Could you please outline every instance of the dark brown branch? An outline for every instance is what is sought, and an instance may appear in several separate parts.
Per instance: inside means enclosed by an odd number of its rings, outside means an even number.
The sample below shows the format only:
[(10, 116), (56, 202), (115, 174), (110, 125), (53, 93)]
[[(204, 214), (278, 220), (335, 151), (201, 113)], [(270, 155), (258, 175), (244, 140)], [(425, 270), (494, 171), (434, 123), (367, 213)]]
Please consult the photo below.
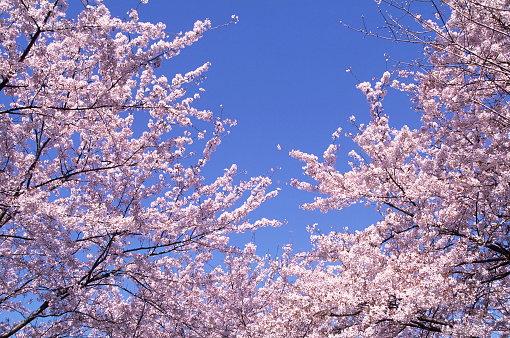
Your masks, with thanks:
[(417, 318), (418, 320), (434, 324), (436, 324), (444, 326), (453, 327), (453, 324), (449, 322), (433, 318), (429, 317), (421, 316)]
[[(38, 27), (35, 33), (32, 37), (24, 51), (20, 57), (21, 58), (17, 61), (20, 63), (24, 61), (33, 46), (39, 37), (42, 31), (43, 31), (41, 27)], [(60, 0), (56, 0), (53, 6), (53, 9), (49, 11), (43, 21), (43, 25), (46, 24), (57, 5), (59, 1)], [(0, 84), (0, 91), (5, 88), (5, 87), (10, 80), (10, 76), (8, 74), (2, 81)]]
[(33, 312), (26, 318), (22, 321), (20, 322), (10, 330), (4, 334), (0, 335), (0, 338), (6, 338), (10, 337), (27, 325), (35, 319), (49, 306), (49, 302), (45, 301), (38, 309)]
[(384, 202), (384, 204), (388, 205), (388, 206), (397, 210), (411, 217), (414, 217), (414, 214), (393, 204), (393, 203), (388, 202)]

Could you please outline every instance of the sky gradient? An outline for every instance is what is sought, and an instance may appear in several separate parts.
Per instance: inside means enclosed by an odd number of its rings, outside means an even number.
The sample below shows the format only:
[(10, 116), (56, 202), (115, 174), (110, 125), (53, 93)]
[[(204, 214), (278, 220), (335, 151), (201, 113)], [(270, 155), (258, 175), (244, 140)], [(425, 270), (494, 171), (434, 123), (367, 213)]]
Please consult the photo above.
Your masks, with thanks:
[[(298, 191), (287, 184), (293, 178), (303, 179), (302, 164), (277, 147), (278, 143), (287, 150), (297, 149), (320, 156), (332, 141), (331, 134), (340, 126), (346, 131), (354, 131), (347, 118), (354, 114), (359, 122), (368, 121), (369, 107), (363, 94), (356, 87), (357, 81), (371, 81), (382, 76), (384, 71), (393, 69), (391, 61), (387, 61), (387, 55), (394, 59), (410, 61), (419, 57), (420, 47), (407, 44), (398, 44), (364, 35), (344, 26), (341, 21), (353, 27), (374, 29), (383, 23), (376, 3), (372, 0), (291, 1), (287, 0), (270, 1), (192, 0), (183, 1), (150, 0), (138, 7), (140, 20), (165, 23), (169, 32), (185, 31), (191, 29), (195, 21), (209, 18), (215, 27), (231, 21), (231, 15), (238, 15), (239, 23), (207, 32), (202, 39), (175, 58), (165, 62), (161, 70), (169, 79), (176, 73), (185, 73), (207, 62), (212, 63), (202, 87), (207, 90), (195, 104), (197, 108), (208, 109), (219, 115), (223, 105), (223, 116), (237, 120), (238, 124), (223, 141), (204, 172), (210, 180), (221, 174), (223, 169), (235, 163), (250, 176), (262, 175), (277, 167), (282, 168), (273, 175), (275, 186), (283, 189), (278, 197), (269, 201), (251, 216), (251, 220), (262, 217), (286, 220), (286, 224), (278, 229), (263, 229), (234, 239), (235, 245), (252, 240), (259, 248), (259, 253), (274, 253), (283, 245), (293, 241), (295, 250), (309, 250), (307, 226), (315, 223), (324, 231), (348, 227), (351, 231), (363, 229), (379, 220), (377, 212), (362, 205), (324, 214), (300, 210), (299, 205), (313, 200), (314, 195)], [(416, 125), (419, 118), (405, 94), (392, 91), (385, 100), (385, 107), (393, 126)], [(104, 0), (115, 16), (123, 17), (129, 8), (137, 6), (137, 1)], [(344, 149), (339, 153), (338, 168), (347, 170), (348, 153), (353, 145), (348, 139), (340, 139)]]

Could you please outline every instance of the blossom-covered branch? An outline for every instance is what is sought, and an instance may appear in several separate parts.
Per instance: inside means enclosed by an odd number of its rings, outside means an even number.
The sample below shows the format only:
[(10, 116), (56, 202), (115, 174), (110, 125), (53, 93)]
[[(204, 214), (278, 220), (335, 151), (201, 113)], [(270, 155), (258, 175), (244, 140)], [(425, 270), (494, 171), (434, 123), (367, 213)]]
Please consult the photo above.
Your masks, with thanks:
[[(269, 177), (256, 177), (241, 182), (235, 164), (217, 178), (205, 180), (201, 172), (233, 121), (222, 119), (211, 112), (194, 108), (192, 102), (200, 97), (199, 85), (209, 64), (170, 79), (157, 72), (161, 63), (179, 54), (181, 49), (196, 42), (212, 27), (209, 20), (197, 21), (190, 31), (170, 37), (162, 23), (154, 24), (138, 21), (138, 10), (131, 10), (127, 20), (115, 19), (101, 0), (93, 5), (87, 4), (75, 19), (66, 17), (68, 2), (64, 0), (1, 1), (0, 12), (0, 90), (4, 95), (0, 113), (0, 337), (54, 337), (58, 336), (159, 337), (180, 335), (186, 332), (199, 336), (212, 335), (240, 323), (216, 310), (209, 313), (210, 321), (202, 321), (212, 305), (208, 303), (221, 283), (222, 273), (207, 266), (214, 252), (229, 255), (228, 235), (268, 225), (277, 226), (279, 222), (263, 219), (253, 222), (248, 221), (248, 214), (278, 192), (269, 190)], [(244, 251), (235, 251), (235, 255), (244, 257)], [(247, 251), (245, 259), (254, 259)]]

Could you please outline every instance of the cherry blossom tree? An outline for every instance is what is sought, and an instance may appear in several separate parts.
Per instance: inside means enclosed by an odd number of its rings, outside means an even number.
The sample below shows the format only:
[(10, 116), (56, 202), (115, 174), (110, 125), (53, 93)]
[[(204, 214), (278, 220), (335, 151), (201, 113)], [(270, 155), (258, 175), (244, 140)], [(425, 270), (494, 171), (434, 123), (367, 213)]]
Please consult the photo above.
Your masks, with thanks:
[[(279, 223), (264, 219), (249, 223), (248, 214), (277, 191), (267, 191), (271, 179), (262, 176), (240, 181), (234, 164), (218, 178), (205, 180), (200, 173), (233, 121), (214, 116), (212, 112), (194, 109), (192, 104), (203, 90), (198, 86), (209, 64), (170, 79), (157, 72), (161, 63), (178, 55), (181, 49), (195, 42), (212, 27), (208, 20), (196, 22), (191, 30), (183, 34), (169, 35), (162, 23), (154, 24), (139, 21), (137, 10), (131, 10), (126, 20), (115, 19), (101, 1), (91, 4), (84, 2), (83, 9), (76, 18), (67, 18), (68, 0), (0, 0), (0, 90), (3, 94), (0, 111), (0, 337), (32, 337), (103, 336), (114, 337), (225, 336), (253, 322), (253, 315), (261, 305), (253, 295), (269, 272), (260, 267), (252, 245), (241, 251), (228, 246), (228, 234)], [(226, 256), (223, 267), (213, 268), (208, 264), (216, 251)]]
[[(356, 233), (342, 232), (312, 233), (313, 251), (293, 257), (281, 270), (282, 276), (287, 276), (287, 302), (273, 307), (295, 313), (286, 323), (294, 328), (321, 336), (328, 334), (344, 337), (510, 337), (510, 17), (509, 2), (501, 0), (449, 0), (420, 2), (387, 0), (380, 4), (390, 6), (388, 12), (382, 11), (389, 36), (376, 31), (366, 33), (393, 40), (424, 44), (424, 59), (412, 67), (385, 73), (375, 85), (365, 81), (357, 86), (365, 94), (370, 105), (370, 123), (357, 125), (359, 132), (352, 136), (358, 148), (348, 153), (352, 158), (351, 171), (341, 172), (334, 167), (340, 145), (335, 141), (319, 160), (318, 156), (291, 150), (290, 155), (305, 163), (305, 172), (314, 182), (294, 180), (296, 188), (323, 194), (312, 203), (304, 205), (304, 209), (337, 210), (359, 202), (371, 205), (381, 212), (382, 218), (378, 223)], [(390, 87), (410, 93), (422, 121), (417, 129), (391, 127), (391, 112), (384, 111), (382, 102)]]

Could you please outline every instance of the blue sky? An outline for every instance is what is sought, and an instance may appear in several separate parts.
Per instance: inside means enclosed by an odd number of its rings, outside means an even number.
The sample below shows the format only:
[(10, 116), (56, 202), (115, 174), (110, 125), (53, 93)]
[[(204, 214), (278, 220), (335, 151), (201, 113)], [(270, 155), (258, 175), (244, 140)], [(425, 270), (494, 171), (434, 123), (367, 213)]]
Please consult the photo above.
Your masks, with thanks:
[[(198, 108), (207, 108), (219, 114), (223, 105), (223, 116), (237, 120), (238, 124), (225, 139), (214, 155), (206, 172), (212, 178), (221, 174), (223, 169), (235, 163), (251, 177), (264, 174), (274, 167), (282, 168), (273, 177), (281, 191), (280, 196), (266, 203), (250, 218), (265, 217), (288, 221), (280, 229), (264, 229), (234, 239), (236, 244), (252, 240), (259, 246), (259, 253), (276, 253), (277, 248), (292, 241), (296, 250), (309, 248), (306, 226), (318, 222), (318, 228), (328, 231), (333, 227), (340, 229), (347, 226), (351, 230), (360, 230), (377, 221), (378, 215), (373, 209), (357, 206), (325, 214), (300, 210), (299, 204), (313, 200), (313, 194), (301, 192), (285, 184), (293, 178), (303, 178), (301, 163), (289, 157), (286, 152), (277, 150), (277, 143), (287, 149), (297, 149), (315, 154), (320, 156), (332, 140), (330, 135), (340, 126), (346, 131), (353, 131), (347, 118), (354, 114), (358, 121), (366, 121), (370, 113), (363, 94), (355, 87), (358, 82), (346, 69), (350, 68), (359, 80), (366, 81), (381, 77), (384, 71), (392, 68), (392, 63), (386, 61), (385, 53), (395, 59), (410, 61), (419, 56), (420, 47), (407, 44), (398, 44), (370, 37), (346, 28), (340, 21), (359, 28), (363, 27), (362, 14), (367, 25), (372, 29), (382, 24), (377, 5), (373, 0), (266, 0), (256, 1), (222, 0), (188, 0), (184, 1), (150, 0), (148, 4), (139, 6), (140, 20), (165, 23), (169, 32), (189, 31), (195, 21), (210, 18), (214, 27), (229, 22), (233, 13), (239, 17), (239, 23), (207, 32), (201, 40), (164, 64), (162, 70), (168, 77), (194, 69), (208, 61), (212, 63), (203, 86), (207, 91), (197, 103)], [(408, 125), (415, 126), (419, 118), (405, 94), (392, 91), (385, 101), (386, 109), (394, 126)], [(137, 1), (103, 0), (115, 16), (124, 16), (129, 7), (136, 7)], [(353, 146), (346, 138), (340, 141), (347, 150), (339, 154), (338, 166), (347, 170), (347, 153)]]

